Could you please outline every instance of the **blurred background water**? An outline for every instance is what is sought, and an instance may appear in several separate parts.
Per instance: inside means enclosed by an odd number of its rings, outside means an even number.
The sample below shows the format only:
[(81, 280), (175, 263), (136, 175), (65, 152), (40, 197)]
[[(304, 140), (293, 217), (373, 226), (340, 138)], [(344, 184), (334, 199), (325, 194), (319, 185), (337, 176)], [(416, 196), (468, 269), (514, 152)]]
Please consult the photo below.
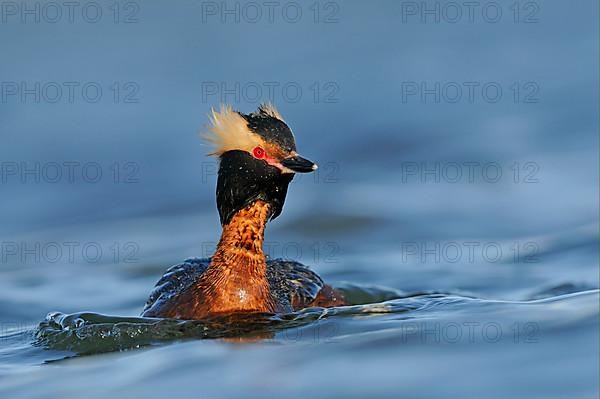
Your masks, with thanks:
[[(3, 1), (0, 31), (2, 97), (0, 104), (0, 244), (0, 392), (18, 397), (130, 395), (286, 396), (361, 397), (367, 394), (415, 397), (598, 397), (598, 192), (598, 4), (594, 1), (475, 2), (471, 6), (453, 2), (350, 1), (316, 2), (78, 2), (74, 4)], [(154, 283), (168, 266), (190, 256), (209, 256), (221, 231), (213, 197), (217, 165), (197, 135), (206, 124), (209, 109), (225, 102), (246, 113), (268, 100), (274, 102), (294, 131), (300, 153), (320, 164), (319, 173), (294, 180), (282, 215), (266, 229), (269, 256), (298, 259), (353, 295), (357, 303), (388, 301), (327, 312), (311, 311), (283, 320), (266, 319), (272, 338), (243, 346), (198, 333), (198, 325), (145, 326), (143, 320), (118, 319), (138, 315)], [(48, 312), (63, 312), (43, 322), (57, 331), (41, 341), (33, 336)], [(83, 355), (139, 347), (143, 349), (88, 356)], [(84, 335), (80, 323), (93, 327)]]

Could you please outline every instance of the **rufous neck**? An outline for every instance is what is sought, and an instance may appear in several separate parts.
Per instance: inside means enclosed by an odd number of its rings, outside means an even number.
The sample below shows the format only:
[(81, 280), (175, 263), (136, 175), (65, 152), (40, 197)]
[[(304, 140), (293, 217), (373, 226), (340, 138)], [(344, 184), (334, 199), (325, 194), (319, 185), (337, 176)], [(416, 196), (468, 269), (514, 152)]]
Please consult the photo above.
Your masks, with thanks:
[(220, 240), (213, 258), (213, 263), (217, 263), (221, 262), (231, 265), (233, 259), (241, 257), (253, 263), (265, 264), (265, 256), (263, 252), (264, 231), (267, 223), (270, 212), (270, 207), (268, 203), (258, 200), (247, 207), (237, 212), (223, 228)]
[(257, 201), (237, 212), (227, 224), (223, 226), (223, 231), (216, 251), (206, 272), (202, 275), (200, 284), (204, 287), (204, 298), (213, 312), (226, 312), (246, 311), (271, 312), (276, 310), (275, 303), (271, 295), (267, 275), (266, 259), (262, 249), (265, 226), (270, 214), (269, 205), (262, 201)]

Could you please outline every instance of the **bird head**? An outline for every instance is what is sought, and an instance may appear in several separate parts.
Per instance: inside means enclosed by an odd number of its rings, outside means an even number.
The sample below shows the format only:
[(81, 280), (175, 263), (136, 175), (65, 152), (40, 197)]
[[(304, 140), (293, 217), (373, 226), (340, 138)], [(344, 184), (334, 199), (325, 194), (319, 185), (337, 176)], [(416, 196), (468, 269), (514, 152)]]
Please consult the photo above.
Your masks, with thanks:
[(234, 214), (257, 200), (261, 200), (270, 204), (270, 219), (274, 219), (281, 213), (289, 185), (295, 173), (307, 173), (318, 169), (316, 164), (298, 155), (294, 135), (279, 113), (272, 104), (263, 104), (254, 113), (246, 114), (235, 111), (231, 107), (222, 105), (219, 111), (211, 110), (209, 129), (203, 137), (215, 147), (211, 154), (220, 158), (217, 186), (217, 204), (222, 225), (227, 224)]

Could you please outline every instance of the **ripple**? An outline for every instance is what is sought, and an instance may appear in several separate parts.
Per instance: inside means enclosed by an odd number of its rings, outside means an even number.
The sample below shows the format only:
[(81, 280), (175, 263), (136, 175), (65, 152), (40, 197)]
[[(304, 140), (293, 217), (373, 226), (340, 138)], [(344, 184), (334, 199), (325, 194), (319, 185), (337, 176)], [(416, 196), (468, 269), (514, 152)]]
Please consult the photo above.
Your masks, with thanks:
[[(223, 339), (229, 342), (251, 342), (273, 338), (279, 332), (290, 329), (306, 327), (325, 319), (342, 321), (349, 318), (380, 317), (384, 315), (404, 314), (403, 319), (447, 319), (462, 313), (466, 307), (471, 315), (486, 314), (491, 306), (496, 309), (511, 308), (511, 312), (523, 311), (523, 306), (532, 305), (551, 305), (557, 303), (569, 303), (579, 297), (591, 295), (598, 298), (599, 289), (541, 299), (526, 301), (501, 301), (447, 294), (417, 294), (385, 301), (365, 304), (330, 308), (309, 308), (287, 314), (256, 313), (227, 315), (205, 319), (187, 321), (168, 319), (112, 316), (94, 313), (83, 313), (65, 314), (57, 312), (49, 314), (36, 330), (33, 345), (47, 349), (72, 352), (76, 355), (87, 355), (117, 351), (123, 351), (188, 339)], [(380, 325), (375, 323), (374, 328), (379, 329)]]

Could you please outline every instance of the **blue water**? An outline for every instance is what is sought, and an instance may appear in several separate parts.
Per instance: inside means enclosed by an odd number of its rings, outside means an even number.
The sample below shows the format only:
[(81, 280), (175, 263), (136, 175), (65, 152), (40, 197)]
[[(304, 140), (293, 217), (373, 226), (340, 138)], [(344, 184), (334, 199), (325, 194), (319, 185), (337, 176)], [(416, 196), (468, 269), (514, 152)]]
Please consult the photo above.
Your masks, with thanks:
[[(470, 23), (466, 8), (456, 22), (451, 3), (439, 2), (439, 20), (424, 11), (422, 2), (353, 2), (293, 3), (303, 11), (298, 21), (276, 7), (272, 23), (264, 6), (260, 19), (240, 2), (238, 23), (235, 13), (220, 15), (222, 3), (182, 1), (172, 4), (152, 1), (127, 3), (97, 2), (103, 14), (94, 24), (76, 8), (72, 24), (64, 7), (62, 18), (52, 24), (53, 10), (40, 8), (40, 22), (4, 3), (0, 31), (2, 97), (0, 101), (0, 392), (3, 397), (105, 396), (256, 397), (457, 397), (598, 398), (599, 324), (598, 4), (594, 1), (519, 2), (505, 1), (479, 4)], [(331, 309), (313, 308), (290, 314), (184, 322), (138, 318), (149, 291), (167, 267), (191, 256), (210, 256), (220, 232), (214, 197), (216, 164), (197, 135), (206, 126), (208, 109), (224, 101), (247, 113), (264, 100), (273, 100), (296, 134), (299, 153), (320, 164), (319, 174), (301, 176), (292, 183), (283, 214), (266, 229), (268, 255), (302, 261), (348, 294), (353, 306)], [(495, 23), (492, 6), (503, 12)], [(95, 101), (93, 90), (99, 87), (103, 95)], [(67, 85), (76, 87), (70, 100)]]

